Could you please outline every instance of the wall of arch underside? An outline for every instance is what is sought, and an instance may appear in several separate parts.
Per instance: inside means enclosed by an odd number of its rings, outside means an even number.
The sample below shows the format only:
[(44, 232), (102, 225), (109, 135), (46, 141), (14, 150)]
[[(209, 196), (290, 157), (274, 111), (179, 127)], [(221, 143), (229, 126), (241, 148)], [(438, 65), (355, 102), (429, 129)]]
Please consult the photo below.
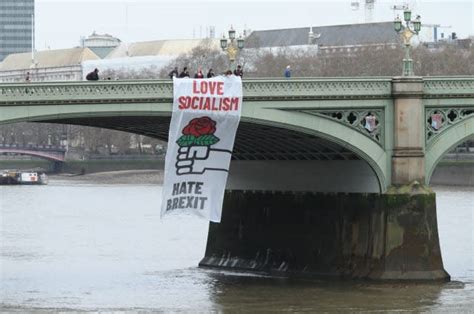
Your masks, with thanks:
[[(313, 134), (309, 134), (283, 128), (246, 122), (241, 122), (237, 133), (227, 188), (237, 190), (313, 191), (322, 192), (380, 192), (380, 186), (379, 181), (375, 173), (368, 163), (346, 147)], [(140, 134), (167, 141), (170, 121), (169, 117), (151, 116), (145, 117), (100, 117), (57, 119), (37, 122), (59, 123), (99, 127)]]

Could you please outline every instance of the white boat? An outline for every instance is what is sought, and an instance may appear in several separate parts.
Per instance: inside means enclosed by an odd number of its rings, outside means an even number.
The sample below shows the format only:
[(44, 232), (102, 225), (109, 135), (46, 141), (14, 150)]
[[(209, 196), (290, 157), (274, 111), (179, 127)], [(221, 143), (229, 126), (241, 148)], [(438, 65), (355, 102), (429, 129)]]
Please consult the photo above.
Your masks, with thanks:
[(48, 184), (48, 180), (47, 176), (44, 172), (40, 171), (20, 170), (5, 170), (0, 173), (0, 185), (16, 185), (20, 184), (29, 185), (35, 185)]

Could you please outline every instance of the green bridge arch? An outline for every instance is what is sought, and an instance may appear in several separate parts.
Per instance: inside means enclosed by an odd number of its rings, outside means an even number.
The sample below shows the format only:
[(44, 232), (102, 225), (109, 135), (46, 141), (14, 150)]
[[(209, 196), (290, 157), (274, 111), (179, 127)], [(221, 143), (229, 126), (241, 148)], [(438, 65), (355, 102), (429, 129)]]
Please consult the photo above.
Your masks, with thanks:
[(351, 128), (344, 125), (322, 117), (302, 114), (298, 112), (288, 112), (271, 109), (252, 110), (250, 117), (244, 112), (242, 116), (242, 121), (250, 121), (255, 123), (284, 128), (307, 134), (314, 135), (338, 144), (356, 153), (360, 158), (367, 162), (374, 172), (379, 182), (379, 187), (381, 192), (385, 191), (390, 183), (389, 160), (385, 151), (382, 147), (363, 134)]
[(444, 135), (437, 138), (427, 147), (425, 155), (426, 184), (429, 184), (434, 171), (437, 165), (444, 155), (463, 142), (471, 138), (474, 138), (474, 115), (452, 126), (442, 133)]
[[(385, 150), (379, 145), (368, 137), (350, 127), (321, 116), (303, 114), (299, 112), (274, 109), (267, 104), (260, 107), (248, 105), (244, 105), (241, 121), (254, 124), (290, 130), (322, 138), (335, 143), (353, 152), (363, 160), (367, 162), (377, 178), (379, 185), (379, 189), (382, 193), (390, 183), (389, 171), (389, 164)], [(78, 119), (104, 118), (111, 117), (156, 117), (171, 118), (172, 104), (161, 104), (157, 105), (147, 104), (132, 104), (111, 104), (103, 105), (99, 104), (87, 105), (64, 105), (52, 106), (48, 105), (28, 106), (3, 115), (0, 124), (5, 124), (21, 122), (48, 122), (52, 123)], [(88, 125), (98, 127), (111, 128), (100, 123)], [(122, 131), (134, 132), (133, 128)], [(167, 139), (157, 136), (153, 136), (163, 140)]]

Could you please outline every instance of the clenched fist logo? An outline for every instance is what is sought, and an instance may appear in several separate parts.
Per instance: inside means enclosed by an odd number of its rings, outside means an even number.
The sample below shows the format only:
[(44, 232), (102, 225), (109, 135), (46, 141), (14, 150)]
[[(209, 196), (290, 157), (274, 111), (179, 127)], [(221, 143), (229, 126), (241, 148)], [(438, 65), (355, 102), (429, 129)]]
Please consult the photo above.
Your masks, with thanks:
[[(216, 122), (207, 116), (192, 119), (186, 127), (182, 131), (183, 135), (176, 141), (179, 146), (176, 165), (176, 175), (198, 174), (202, 174), (206, 171), (210, 170), (217, 171), (223, 171), (227, 172), (228, 155), (218, 156), (221, 154), (231, 154), (231, 151), (222, 149), (212, 148), (210, 147), (221, 140), (213, 134), (216, 132)], [(209, 157), (213, 161), (210, 165)]]

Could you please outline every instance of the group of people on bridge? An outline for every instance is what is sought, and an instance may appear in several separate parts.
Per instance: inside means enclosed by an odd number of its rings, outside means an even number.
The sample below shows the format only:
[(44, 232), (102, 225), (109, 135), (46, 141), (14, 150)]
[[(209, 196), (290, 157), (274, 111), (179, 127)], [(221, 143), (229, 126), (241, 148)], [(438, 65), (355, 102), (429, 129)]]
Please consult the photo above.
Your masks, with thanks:
[[(175, 67), (168, 75), (170, 79), (173, 79), (174, 77), (179, 78), (190, 78), (191, 76), (187, 67), (184, 67), (182, 71), (180, 72), (178, 71), (178, 67)], [(215, 74), (212, 68), (209, 69), (206, 76), (204, 76), (203, 72), (201, 67), (200, 66), (194, 76), (195, 79), (211, 78), (215, 76)], [(233, 74), (237, 76), (243, 77), (243, 73), (242, 66), (238, 65), (236, 69), (232, 72), (231, 70), (227, 70), (224, 74), (227, 75), (231, 75)]]
[[(178, 67), (175, 67), (168, 75), (170, 79), (177, 78), (187, 78), (191, 77), (191, 76), (187, 67), (184, 67), (181, 72), (178, 71)], [(205, 77), (201, 67), (200, 66), (194, 76), (195, 79), (211, 78), (215, 76), (215, 74), (212, 68), (210, 68)], [(241, 65), (238, 65), (234, 71), (228, 70), (223, 75), (231, 75), (233, 74), (237, 76), (243, 77), (243, 70)], [(99, 80), (98, 72), (100, 71), (96, 68), (91, 72), (87, 74), (86, 79), (94, 81), (94, 80)], [(291, 78), (291, 68), (289, 64), (285, 69), (284, 74), (284, 78)], [(26, 80), (30, 82), (29, 72), (28, 72)]]
[[(191, 77), (188, 68), (185, 66), (181, 72), (178, 71), (178, 67), (175, 67), (168, 75), (170, 79), (177, 78), (187, 78)], [(211, 78), (215, 76), (215, 74), (212, 68), (210, 68), (205, 77), (202, 70), (200, 66), (194, 76), (195, 79)], [(86, 80), (95, 81), (99, 80), (99, 71), (96, 67), (95, 69), (86, 75)], [(237, 76), (243, 77), (243, 70), (241, 65), (238, 65), (236, 69), (232, 72), (231, 70), (227, 70), (223, 75), (231, 75), (233, 74)], [(284, 78), (291, 78), (291, 68), (289, 64), (285, 69), (284, 74)], [(30, 82), (31, 79), (28, 71), (25, 78), (25, 81)]]
[[(191, 76), (187, 67), (184, 67), (180, 73), (177, 66), (167, 75), (172, 79), (174, 77), (178, 78), (182, 78), (191, 77)], [(215, 76), (214, 69), (210, 68), (205, 77), (201, 67), (200, 66), (194, 76), (195, 79), (211, 78)], [(99, 80), (99, 71), (96, 67), (94, 70), (86, 75), (86, 80), (95, 81)], [(243, 70), (241, 65), (238, 65), (236, 69), (232, 72), (231, 70), (227, 70), (224, 74), (227, 75), (231, 75), (233, 74), (237, 76), (243, 77)], [(28, 79), (29, 82), (29, 76)]]

